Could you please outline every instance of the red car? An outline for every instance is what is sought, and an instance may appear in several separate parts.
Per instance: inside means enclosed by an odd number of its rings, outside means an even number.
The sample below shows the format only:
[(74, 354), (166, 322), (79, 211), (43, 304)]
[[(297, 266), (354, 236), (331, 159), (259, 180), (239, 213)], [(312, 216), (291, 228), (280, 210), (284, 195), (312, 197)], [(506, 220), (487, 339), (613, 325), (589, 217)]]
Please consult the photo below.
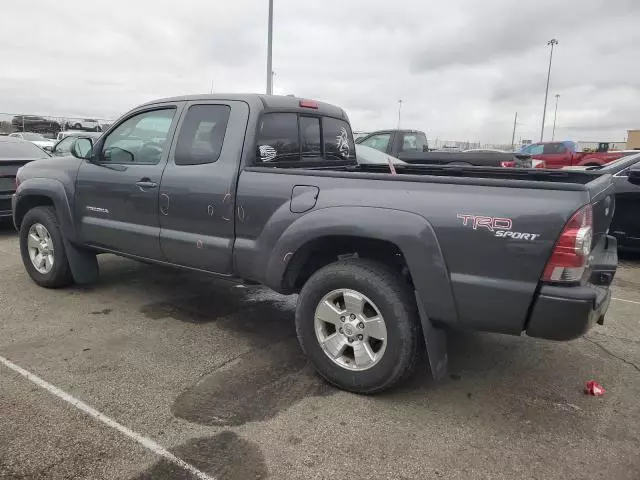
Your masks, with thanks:
[(560, 142), (543, 142), (532, 144), (522, 148), (520, 152), (530, 154), (533, 159), (543, 160), (549, 169), (557, 169), (569, 166), (601, 166), (622, 157), (629, 153), (615, 151), (579, 152), (576, 143), (571, 141), (562, 141)]

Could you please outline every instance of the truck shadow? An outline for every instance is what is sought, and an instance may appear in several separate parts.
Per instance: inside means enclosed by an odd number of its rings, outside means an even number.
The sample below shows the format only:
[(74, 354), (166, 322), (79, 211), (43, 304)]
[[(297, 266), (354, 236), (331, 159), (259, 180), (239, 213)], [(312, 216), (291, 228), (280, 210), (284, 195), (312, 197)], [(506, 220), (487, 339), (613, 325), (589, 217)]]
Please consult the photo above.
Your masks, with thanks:
[[(138, 302), (140, 313), (150, 320), (172, 319), (207, 329), (215, 327), (249, 348), (203, 375), (177, 395), (171, 408), (173, 416), (196, 424), (225, 427), (270, 419), (308, 397), (327, 397), (341, 392), (324, 381), (315, 373), (300, 350), (295, 335), (294, 317), (296, 297), (278, 295), (261, 287), (242, 287), (204, 275), (113, 259), (102, 267), (100, 282), (89, 288), (97, 290), (120, 289), (119, 284), (125, 283), (127, 294), (145, 299)], [(602, 357), (585, 355), (582, 341), (563, 343), (548, 342), (522, 337), (453, 331), (448, 333), (449, 377), (437, 382), (429, 379), (425, 358), (408, 381), (374, 397), (375, 408), (384, 408), (390, 402), (457, 414), (482, 415), (477, 411), (484, 409), (491, 415), (508, 413), (554, 426), (547, 422), (554, 421), (566, 426), (566, 417), (578, 415), (583, 382), (602, 368)], [(541, 390), (530, 383), (535, 379), (545, 386)], [(541, 418), (545, 411), (548, 419)]]
[(242, 346), (249, 346), (248, 350), (240, 349), (240, 354), (202, 376), (177, 396), (171, 409), (173, 416), (201, 425), (220, 426), (237, 426), (250, 422), (267, 420), (306, 398), (331, 395), (339, 392), (316, 375), (300, 349), (295, 334), (294, 317), (297, 297), (279, 295), (263, 287), (239, 285), (207, 276), (149, 265), (136, 265), (131, 262), (114, 259), (107, 262), (101, 272), (101, 281), (91, 289), (109, 289), (124, 281), (134, 297), (138, 292), (148, 298), (157, 300), (142, 304), (138, 311), (150, 320), (171, 319), (201, 327), (210, 333), (213, 328), (228, 334)]

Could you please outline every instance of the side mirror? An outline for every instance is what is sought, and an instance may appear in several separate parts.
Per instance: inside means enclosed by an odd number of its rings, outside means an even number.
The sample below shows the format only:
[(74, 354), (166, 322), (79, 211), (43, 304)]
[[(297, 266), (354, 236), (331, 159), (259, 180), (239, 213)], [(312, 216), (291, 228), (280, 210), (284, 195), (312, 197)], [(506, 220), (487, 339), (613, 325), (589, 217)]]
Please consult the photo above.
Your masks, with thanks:
[(93, 146), (92, 139), (84, 137), (80, 137), (75, 139), (70, 147), (70, 151), (73, 156), (77, 158), (83, 159), (87, 158)]
[(628, 181), (633, 184), (636, 185), (640, 185), (640, 166), (637, 166), (637, 165), (630, 169), (628, 177)]
[(44, 145), (43, 150), (45, 150), (47, 152), (52, 153), (53, 151), (53, 147), (49, 145), (45, 146)]

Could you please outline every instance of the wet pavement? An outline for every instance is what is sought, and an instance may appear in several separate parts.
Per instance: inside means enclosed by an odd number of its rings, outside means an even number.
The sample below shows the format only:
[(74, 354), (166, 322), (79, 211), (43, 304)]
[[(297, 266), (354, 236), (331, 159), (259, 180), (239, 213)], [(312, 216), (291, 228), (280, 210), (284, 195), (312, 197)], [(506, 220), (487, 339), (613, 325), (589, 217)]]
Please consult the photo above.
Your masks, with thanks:
[[(100, 256), (101, 278), (95, 285), (54, 291), (39, 288), (28, 279), (20, 260), (15, 233), (0, 229), (0, 355), (168, 450), (186, 462), (215, 479), (388, 479), (640, 478), (640, 255), (624, 256), (613, 287), (614, 297), (604, 326), (594, 328), (586, 338), (559, 344), (523, 337), (458, 332), (449, 336), (450, 377), (438, 383), (427, 380), (421, 370), (403, 385), (381, 395), (366, 398), (337, 390), (316, 376), (298, 349), (293, 319), (296, 297), (280, 297), (260, 287), (240, 287), (201, 275), (170, 270), (110, 256)], [(0, 478), (193, 479), (193, 475), (67, 403), (0, 364)], [(608, 390), (604, 398), (583, 395), (583, 382), (594, 378)]]

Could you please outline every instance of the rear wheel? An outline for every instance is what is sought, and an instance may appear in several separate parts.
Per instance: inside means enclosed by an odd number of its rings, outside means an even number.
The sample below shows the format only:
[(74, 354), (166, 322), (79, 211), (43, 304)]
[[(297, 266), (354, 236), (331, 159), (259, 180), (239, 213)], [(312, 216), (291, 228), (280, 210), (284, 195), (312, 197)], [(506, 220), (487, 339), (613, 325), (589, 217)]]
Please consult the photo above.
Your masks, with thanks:
[(307, 282), (300, 293), (296, 315), (296, 326), (299, 340), (302, 348), (320, 375), (340, 388), (357, 393), (375, 393), (390, 387), (410, 374), (417, 362), (421, 333), (418, 314), (411, 288), (400, 274), (382, 264), (366, 260), (354, 260), (333, 263), (317, 271)]
[(63, 239), (54, 209), (50, 207), (41, 206), (29, 210), (24, 217), (20, 230), (20, 246), (23, 263), (30, 277), (41, 286), (49, 288), (56, 288), (66, 286), (72, 283), (73, 279), (64, 247)]

